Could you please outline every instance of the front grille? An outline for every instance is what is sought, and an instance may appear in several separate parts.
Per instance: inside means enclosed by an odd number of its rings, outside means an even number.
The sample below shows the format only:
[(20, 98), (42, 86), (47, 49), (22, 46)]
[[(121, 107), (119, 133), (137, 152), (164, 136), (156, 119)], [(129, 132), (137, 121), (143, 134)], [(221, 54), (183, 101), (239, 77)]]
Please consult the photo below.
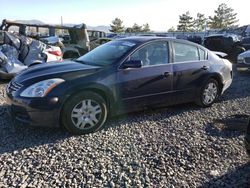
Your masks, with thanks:
[(16, 81), (12, 81), (8, 84), (7, 88), (8, 92), (15, 92), (19, 90), (22, 86), (22, 85), (15, 82)]
[(250, 57), (246, 57), (245, 60), (246, 63), (249, 64), (250, 64)]

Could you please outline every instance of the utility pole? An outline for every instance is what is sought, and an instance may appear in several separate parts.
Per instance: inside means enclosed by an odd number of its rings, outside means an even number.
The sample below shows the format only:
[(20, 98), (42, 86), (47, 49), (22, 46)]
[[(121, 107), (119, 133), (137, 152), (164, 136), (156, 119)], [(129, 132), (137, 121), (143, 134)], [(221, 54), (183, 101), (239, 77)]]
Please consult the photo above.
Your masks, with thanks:
[[(61, 15), (61, 26), (63, 26), (63, 17)], [(62, 34), (64, 37), (64, 30), (62, 28)]]

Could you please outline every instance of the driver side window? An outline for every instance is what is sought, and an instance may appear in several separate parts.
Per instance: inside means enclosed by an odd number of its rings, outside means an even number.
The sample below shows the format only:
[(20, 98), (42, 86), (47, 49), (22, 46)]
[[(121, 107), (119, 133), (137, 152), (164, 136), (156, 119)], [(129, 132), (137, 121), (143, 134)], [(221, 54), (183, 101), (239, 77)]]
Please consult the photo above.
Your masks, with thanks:
[(133, 60), (138, 60), (142, 61), (143, 66), (150, 66), (157, 65), (166, 64), (169, 62), (168, 51), (168, 43), (166, 42), (155, 42), (144, 46), (131, 55), (130, 59)]

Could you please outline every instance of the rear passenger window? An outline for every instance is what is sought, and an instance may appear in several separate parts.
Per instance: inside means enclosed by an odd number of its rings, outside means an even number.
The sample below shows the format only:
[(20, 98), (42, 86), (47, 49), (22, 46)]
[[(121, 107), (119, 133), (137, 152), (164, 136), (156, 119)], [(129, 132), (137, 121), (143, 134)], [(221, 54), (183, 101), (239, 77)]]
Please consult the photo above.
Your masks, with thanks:
[(207, 60), (207, 56), (205, 51), (199, 48), (199, 52), (200, 60)]
[(173, 42), (174, 58), (174, 62), (178, 62), (193, 61), (197, 61), (201, 58), (199, 58), (198, 48), (194, 46), (186, 44)]

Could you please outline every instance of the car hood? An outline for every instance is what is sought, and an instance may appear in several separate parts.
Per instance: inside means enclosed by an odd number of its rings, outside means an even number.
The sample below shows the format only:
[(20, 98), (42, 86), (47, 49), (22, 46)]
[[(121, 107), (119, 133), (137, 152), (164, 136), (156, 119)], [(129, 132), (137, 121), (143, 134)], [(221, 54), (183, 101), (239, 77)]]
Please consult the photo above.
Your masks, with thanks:
[(102, 67), (88, 65), (73, 61), (64, 61), (62, 62), (54, 62), (37, 65), (33, 67), (31, 67), (23, 71), (15, 77), (15, 81), (20, 84), (28, 80), (43, 80), (53, 78), (62, 78), (66, 80), (73, 79), (76, 77), (81, 77), (86, 75), (91, 74), (99, 70)]
[(242, 58), (250, 57), (250, 50), (244, 52), (240, 54), (239, 53), (239, 57), (244, 57)]

